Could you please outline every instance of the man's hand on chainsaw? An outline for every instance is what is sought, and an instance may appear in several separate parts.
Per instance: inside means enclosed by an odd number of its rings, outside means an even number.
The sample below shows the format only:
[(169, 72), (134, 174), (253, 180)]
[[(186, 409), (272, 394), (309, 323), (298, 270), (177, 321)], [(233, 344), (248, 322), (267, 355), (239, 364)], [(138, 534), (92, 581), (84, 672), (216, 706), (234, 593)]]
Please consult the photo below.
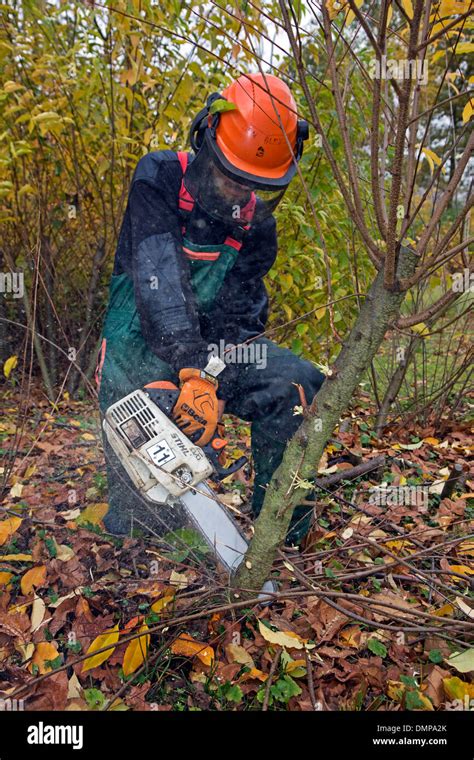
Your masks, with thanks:
[(216, 429), (218, 418), (218, 400), (216, 394), (218, 384), (215, 378), (198, 369), (186, 368), (180, 371), (179, 377), (181, 384), (181, 392), (173, 409), (172, 416), (179, 428), (198, 446), (204, 446), (211, 440)]

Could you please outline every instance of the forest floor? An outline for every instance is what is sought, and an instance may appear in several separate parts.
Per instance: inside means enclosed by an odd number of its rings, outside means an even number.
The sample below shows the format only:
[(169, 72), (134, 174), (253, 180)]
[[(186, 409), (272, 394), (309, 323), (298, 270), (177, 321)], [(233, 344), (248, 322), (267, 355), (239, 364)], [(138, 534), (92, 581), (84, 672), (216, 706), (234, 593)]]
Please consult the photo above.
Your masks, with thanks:
[[(368, 403), (358, 404), (327, 448), (318, 477), (331, 477), (360, 463), (385, 456), (370, 473), (317, 490), (314, 525), (302, 551), (281, 551), (273, 568), (280, 594), (271, 606), (263, 607), (230, 591), (197, 534), (187, 528), (166, 540), (141, 535), (119, 538), (106, 534), (102, 521), (107, 509), (107, 488), (98, 417), (93, 402), (64, 399), (55, 408), (34, 388), (26, 405), (16, 389), (3, 392), (0, 430), (5, 488), (0, 517), (0, 699), (23, 699), (25, 710), (441, 710), (474, 708), (474, 599), (472, 592), (474, 545), (474, 476), (468, 423), (444, 419), (442, 436), (428, 421), (422, 430), (406, 427), (379, 443), (370, 429)], [(250, 538), (251, 465), (216, 487)], [(250, 452), (249, 426), (226, 416), (231, 459)], [(446, 496), (455, 463), (462, 466), (461, 477)]]

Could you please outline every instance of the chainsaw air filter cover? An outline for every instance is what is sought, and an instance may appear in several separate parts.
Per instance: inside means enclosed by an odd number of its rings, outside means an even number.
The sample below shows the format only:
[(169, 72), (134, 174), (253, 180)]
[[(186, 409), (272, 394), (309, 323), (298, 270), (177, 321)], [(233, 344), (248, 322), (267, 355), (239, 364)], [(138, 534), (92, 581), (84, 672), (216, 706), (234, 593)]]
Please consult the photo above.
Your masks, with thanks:
[(153, 502), (164, 503), (169, 496), (178, 497), (206, 478), (213, 472), (213, 468), (201, 448), (194, 445), (189, 439), (142, 390), (136, 390), (111, 406), (106, 411), (103, 426), (108, 440), (128, 474), (140, 492)]

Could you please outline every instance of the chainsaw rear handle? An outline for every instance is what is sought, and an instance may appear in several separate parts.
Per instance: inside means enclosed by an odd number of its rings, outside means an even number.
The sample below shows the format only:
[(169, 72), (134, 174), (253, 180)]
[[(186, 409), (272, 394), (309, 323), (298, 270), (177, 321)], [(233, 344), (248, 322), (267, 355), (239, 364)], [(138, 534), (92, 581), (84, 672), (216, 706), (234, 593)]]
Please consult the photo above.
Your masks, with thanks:
[[(241, 456), (228, 467), (223, 467), (219, 459), (220, 456), (228, 442), (216, 432), (211, 441), (202, 448), (204, 452), (214, 468), (216, 478), (222, 480), (235, 472), (245, 465), (248, 461), (247, 457)], [(169, 417), (171, 417), (173, 409), (180, 393), (179, 389), (171, 381), (156, 381), (145, 386), (143, 390), (149, 396), (150, 400), (154, 403)], [(190, 440), (194, 442), (192, 436), (189, 436)]]

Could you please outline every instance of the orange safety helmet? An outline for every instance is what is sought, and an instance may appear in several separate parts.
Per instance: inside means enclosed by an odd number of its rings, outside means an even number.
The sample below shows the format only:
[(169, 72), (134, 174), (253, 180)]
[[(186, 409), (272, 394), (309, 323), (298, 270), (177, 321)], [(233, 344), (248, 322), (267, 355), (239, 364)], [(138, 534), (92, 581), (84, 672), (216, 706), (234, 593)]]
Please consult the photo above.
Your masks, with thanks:
[[(220, 93), (215, 93), (208, 97), (206, 107), (197, 114), (190, 128), (190, 142), (196, 156), (190, 165), (185, 181), (193, 195), (197, 191), (206, 207), (206, 196), (212, 188), (212, 207), (216, 208), (216, 189), (214, 179), (223, 179), (217, 186), (225, 188), (225, 179), (234, 202), (239, 186), (247, 192), (254, 191), (257, 201), (255, 221), (273, 211), (296, 172), (296, 164), (301, 158), (304, 140), (308, 138), (308, 125), (306, 121), (298, 118), (294, 99), (286, 83), (277, 77), (269, 74), (248, 74), (239, 77)], [(226, 100), (236, 106), (230, 110), (212, 108), (212, 104), (219, 99)]]

